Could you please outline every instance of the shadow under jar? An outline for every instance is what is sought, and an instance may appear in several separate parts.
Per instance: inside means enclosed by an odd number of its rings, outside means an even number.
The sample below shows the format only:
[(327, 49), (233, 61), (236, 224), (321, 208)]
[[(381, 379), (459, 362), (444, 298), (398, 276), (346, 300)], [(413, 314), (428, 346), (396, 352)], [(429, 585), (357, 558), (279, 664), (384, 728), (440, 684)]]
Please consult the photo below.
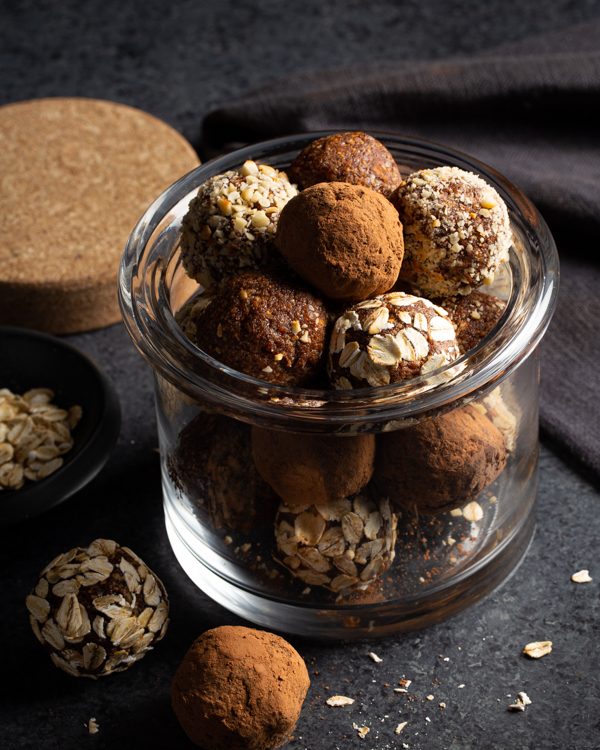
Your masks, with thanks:
[[(387, 386), (349, 391), (313, 390), (268, 384), (228, 368), (195, 347), (180, 330), (174, 316), (200, 289), (183, 271), (179, 246), (181, 221), (199, 186), (212, 176), (239, 167), (248, 159), (284, 170), (307, 144), (329, 131), (266, 141), (213, 160), (179, 180), (156, 200), (136, 225), (125, 250), (120, 271), (120, 296), (125, 324), (137, 347), (154, 369), (166, 528), (177, 560), (197, 586), (226, 608), (259, 625), (281, 631), (320, 638), (363, 638), (408, 631), (435, 623), (470, 606), (500, 584), (520, 564), (534, 532), (538, 461), (538, 344), (554, 311), (558, 290), (558, 257), (549, 229), (528, 199), (505, 178), (472, 158), (441, 146), (405, 137), (373, 133), (392, 153), (404, 177), (419, 169), (448, 165), (477, 173), (497, 190), (508, 206), (513, 236), (510, 256), (486, 291), (507, 302), (497, 326), (473, 349), (447, 366), (460, 370), (454, 377), (434, 385), (430, 374)], [(467, 410), (488, 425), (503, 445), (505, 462), (496, 478), (478, 493), (456, 498), (452, 510), (426, 516), (392, 497), (387, 459), (397, 431), (412, 436), (427, 423), (441, 425)], [(251, 444), (252, 428), (309, 434), (344, 447), (363, 435), (375, 442), (375, 474), (364, 490), (331, 509), (305, 502), (305, 508), (278, 508), (280, 500), (256, 471)], [(419, 456), (421, 473), (413, 471), (424, 490), (440, 480), (434, 465), (437, 450)]]

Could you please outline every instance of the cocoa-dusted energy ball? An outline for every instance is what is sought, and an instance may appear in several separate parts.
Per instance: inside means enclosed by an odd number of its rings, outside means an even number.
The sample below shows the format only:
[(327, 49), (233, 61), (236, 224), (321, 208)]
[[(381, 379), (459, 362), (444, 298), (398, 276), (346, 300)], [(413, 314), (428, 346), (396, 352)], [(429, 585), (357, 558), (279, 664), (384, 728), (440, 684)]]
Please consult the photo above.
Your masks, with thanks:
[(467, 294), (482, 284), (491, 284), (500, 263), (506, 258), (511, 242), (511, 231), (507, 208), (498, 193), (480, 177), (455, 167), (444, 166), (433, 169), (422, 170), (409, 176), (399, 187), (391, 199), (398, 210), (404, 226), (405, 254), (401, 277), (411, 282), (424, 296), (431, 297)]
[(273, 243), (275, 232), (281, 209), (298, 191), (289, 181), (285, 173), (266, 165), (260, 165), (248, 160), (242, 167), (211, 178), (199, 188), (197, 196), (191, 201), (181, 228), (181, 257), (186, 273), (200, 283), (208, 291), (214, 291), (230, 278), (242, 271), (269, 267), (281, 261)]
[(165, 635), (168, 625), (168, 599), (163, 584), (135, 553), (111, 540), (97, 539), (86, 548), (78, 547), (56, 557), (41, 571), (38, 583), (26, 600), (31, 625), (37, 638), (50, 654), (55, 665), (71, 675), (95, 678), (127, 669), (146, 654)]
[(458, 346), (461, 354), (465, 353), (475, 347), (495, 326), (506, 308), (506, 303), (495, 296), (474, 290), (467, 296), (457, 295), (452, 297), (435, 300), (437, 304), (447, 311), (455, 329)]
[(327, 311), (323, 301), (304, 286), (283, 276), (264, 272), (246, 272), (229, 280), (220, 292), (197, 319), (196, 340), (198, 347), (222, 363), (241, 372), (269, 382), (292, 386), (303, 386), (310, 383), (322, 367), (326, 337)]
[(307, 188), (289, 202), (281, 213), (276, 236), (277, 247), (292, 268), (303, 278), (333, 300), (356, 302), (389, 290), (397, 279), (403, 256), (403, 240), (402, 227), (396, 210), (382, 195), (368, 188), (338, 182), (334, 183), (323, 183)]
[(271, 488), (260, 476), (253, 462), (251, 440), (251, 426), (221, 415), (202, 413), (181, 431), (169, 464), (169, 473), (175, 486), (186, 493), (209, 523), (216, 528), (224, 527), (234, 532), (243, 532), (272, 525), (280, 500)]
[(336, 501), (360, 491), (370, 480), (373, 473), (375, 457), (375, 435), (362, 435), (342, 437), (278, 431), (252, 426), (252, 450), (256, 466), (262, 477), (288, 505), (293, 507), (313, 503), (318, 504)]
[(208, 631), (198, 638), (187, 653), (172, 682), (171, 691), (172, 706), (183, 729), (190, 739), (205, 750), (266, 750), (273, 747), (278, 747), (286, 741), (296, 725), (310, 682), (305, 663), (295, 649), (282, 638), (271, 633), (238, 626), (223, 626)]
[(507, 456), (504, 437), (491, 421), (470, 405), (419, 424), (379, 436), (375, 478), (379, 490), (390, 499), (392, 506), (427, 515), (436, 515), (462, 506), (477, 497), (503, 470)]
[(397, 518), (391, 511), (388, 499), (372, 499), (368, 494), (364, 493), (324, 505), (306, 505), (292, 509), (286, 505), (280, 506), (275, 525), (277, 549), (273, 558), (308, 585), (318, 585), (336, 592), (345, 589), (350, 591), (365, 588), (390, 566), (394, 558)]
[(363, 132), (350, 132), (331, 135), (315, 140), (294, 159), (288, 171), (290, 179), (304, 188), (323, 182), (343, 182), (368, 187), (388, 197), (392, 194), (401, 182), (401, 175), (391, 154), (378, 140)]
[[(459, 355), (454, 329), (446, 311), (427, 300), (400, 292), (392, 292), (358, 304), (348, 309), (336, 322), (330, 339), (328, 365), (329, 378), (334, 388), (345, 390), (386, 385), (429, 373), (456, 359)], [(452, 369), (429, 379), (432, 385), (455, 376), (456, 370)]]

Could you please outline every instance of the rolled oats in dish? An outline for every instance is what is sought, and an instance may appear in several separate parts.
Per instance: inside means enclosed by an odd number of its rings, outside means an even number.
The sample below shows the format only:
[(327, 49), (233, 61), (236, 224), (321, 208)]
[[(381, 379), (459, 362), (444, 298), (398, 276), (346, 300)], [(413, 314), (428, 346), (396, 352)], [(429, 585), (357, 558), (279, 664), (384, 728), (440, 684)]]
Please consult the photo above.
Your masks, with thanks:
[(286, 174), (266, 165), (247, 160), (242, 167), (211, 178), (199, 188), (198, 194), (190, 203), (189, 209), (183, 220), (181, 230), (181, 259), (187, 274), (209, 291), (215, 291), (234, 275), (247, 270), (258, 270), (282, 261), (272, 242), (281, 210), (298, 191), (289, 181)]
[(398, 211), (404, 227), (405, 243), (405, 254), (400, 276), (410, 282), (426, 297), (448, 296), (456, 294), (468, 294), (482, 284), (490, 285), (501, 262), (506, 259), (512, 239), (507, 207), (497, 191), (476, 175), (455, 167), (444, 166), (433, 169), (421, 170), (408, 176), (400, 185), (391, 199)]
[[(333, 388), (345, 390), (380, 386), (405, 380), (432, 372), (457, 358), (459, 354), (454, 329), (446, 311), (427, 300), (401, 292), (395, 292), (376, 297), (353, 306), (344, 312), (335, 323), (329, 346), (328, 372)], [(432, 384), (452, 377), (457, 373), (453, 371), (431, 377)]]

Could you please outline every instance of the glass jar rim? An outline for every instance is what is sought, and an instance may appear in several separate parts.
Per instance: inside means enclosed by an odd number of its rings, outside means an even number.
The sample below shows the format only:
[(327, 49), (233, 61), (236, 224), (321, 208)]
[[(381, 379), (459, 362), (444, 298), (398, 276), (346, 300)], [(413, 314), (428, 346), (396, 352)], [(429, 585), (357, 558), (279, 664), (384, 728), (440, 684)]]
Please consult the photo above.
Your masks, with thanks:
[[(127, 243), (119, 272), (119, 297), (125, 325), (138, 349), (160, 375), (193, 399), (204, 402), (238, 418), (268, 426), (311, 431), (327, 425), (327, 431), (354, 432), (366, 424), (398, 422), (457, 403), (465, 403), (502, 380), (536, 347), (547, 327), (557, 303), (559, 273), (556, 246), (544, 220), (526, 196), (505, 177), (470, 156), (444, 146), (411, 137), (368, 131), (396, 155), (431, 162), (432, 166), (451, 165), (478, 174), (498, 191), (508, 207), (515, 242), (510, 258), (514, 279), (513, 290), (501, 323), (472, 350), (431, 374), (389, 385), (348, 391), (295, 388), (268, 383), (228, 368), (194, 346), (179, 329), (169, 305), (164, 276), (172, 272), (172, 250), (161, 239), (178, 215), (180, 219), (199, 186), (211, 177), (242, 165), (248, 159), (274, 165), (283, 157), (291, 158), (315, 139), (343, 131), (332, 130), (300, 134), (257, 143), (216, 158), (187, 174), (162, 193), (140, 218)], [(430, 386), (430, 378), (454, 369), (461, 369), (453, 378)]]

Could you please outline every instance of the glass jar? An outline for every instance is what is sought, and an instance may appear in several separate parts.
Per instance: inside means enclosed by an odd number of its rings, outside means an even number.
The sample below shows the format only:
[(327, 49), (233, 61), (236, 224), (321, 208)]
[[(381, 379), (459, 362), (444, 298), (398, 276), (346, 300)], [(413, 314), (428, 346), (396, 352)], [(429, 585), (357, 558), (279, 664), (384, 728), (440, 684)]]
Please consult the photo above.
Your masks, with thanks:
[[(228, 609), (261, 626), (285, 632), (318, 637), (361, 638), (406, 631), (437, 622), (475, 603), (512, 573), (525, 554), (534, 531), (538, 457), (538, 345), (556, 305), (558, 286), (558, 261), (555, 245), (544, 221), (526, 197), (504, 177), (464, 154), (417, 139), (373, 133), (393, 154), (403, 176), (420, 169), (449, 164), (479, 174), (500, 193), (508, 207), (514, 237), (510, 255), (488, 291), (508, 304), (497, 326), (478, 345), (450, 365), (460, 371), (449, 379), (425, 376), (387, 386), (349, 391), (315, 390), (274, 385), (234, 371), (202, 352), (183, 334), (174, 316), (200, 289), (182, 269), (179, 244), (181, 221), (199, 186), (210, 177), (241, 166), (248, 159), (284, 170), (301, 150), (323, 132), (278, 139), (250, 146), (209, 162), (182, 178), (157, 198), (137, 224), (125, 249), (120, 274), (120, 296), (124, 321), (136, 345), (154, 369), (166, 528), (177, 560), (199, 588)], [(325, 436), (334, 441), (356, 441), (358, 436), (374, 436), (376, 451), (398, 430), (411, 430), (429, 420), (443, 420), (467, 406), (489, 421), (505, 446), (506, 463), (498, 476), (475, 497), (448, 512), (426, 517), (389, 504), (378, 488), (377, 471), (368, 486), (339, 509), (319, 511), (307, 497), (305, 509), (277, 508), (279, 500), (255, 469), (251, 444), (251, 425), (274, 430)], [(349, 510), (364, 518), (360, 528), (366, 536), (349, 547), (340, 529)], [(298, 549), (298, 531), (307, 518), (318, 521), (318, 528), (302, 538), (301, 565), (291, 552)], [(324, 533), (335, 527), (326, 539), (343, 544), (339, 551), (354, 567), (323, 545)], [(375, 557), (375, 578), (364, 569)]]

